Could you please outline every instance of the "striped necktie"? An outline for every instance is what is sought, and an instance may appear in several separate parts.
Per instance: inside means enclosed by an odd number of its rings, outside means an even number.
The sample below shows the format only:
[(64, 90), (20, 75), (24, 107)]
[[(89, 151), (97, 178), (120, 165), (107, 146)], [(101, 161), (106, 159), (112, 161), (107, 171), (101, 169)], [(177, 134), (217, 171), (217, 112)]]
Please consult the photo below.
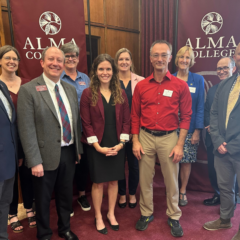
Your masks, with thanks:
[(240, 91), (240, 77), (239, 75), (234, 86), (232, 90), (229, 95), (227, 109), (226, 118), (225, 127), (227, 128), (228, 123), (229, 119), (229, 117), (238, 100)]
[(67, 143), (69, 143), (71, 139), (71, 130), (69, 118), (64, 104), (60, 94), (59, 92), (59, 88), (57, 84), (56, 83), (55, 88), (56, 98), (58, 103), (61, 117), (63, 132), (63, 140)]

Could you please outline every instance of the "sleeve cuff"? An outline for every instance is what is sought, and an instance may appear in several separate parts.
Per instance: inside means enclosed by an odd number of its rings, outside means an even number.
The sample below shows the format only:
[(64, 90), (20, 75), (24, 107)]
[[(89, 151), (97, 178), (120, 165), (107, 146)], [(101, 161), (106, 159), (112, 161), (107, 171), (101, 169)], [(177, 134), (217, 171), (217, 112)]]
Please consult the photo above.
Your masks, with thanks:
[(96, 142), (98, 142), (98, 138), (95, 136), (90, 136), (92, 137), (88, 137), (87, 140), (88, 144), (92, 144)]
[(129, 134), (122, 134), (124, 133), (120, 134), (120, 139), (122, 140), (129, 141)]
[(186, 123), (180, 122), (179, 127), (180, 129), (184, 129), (189, 130), (190, 124), (191, 123)]

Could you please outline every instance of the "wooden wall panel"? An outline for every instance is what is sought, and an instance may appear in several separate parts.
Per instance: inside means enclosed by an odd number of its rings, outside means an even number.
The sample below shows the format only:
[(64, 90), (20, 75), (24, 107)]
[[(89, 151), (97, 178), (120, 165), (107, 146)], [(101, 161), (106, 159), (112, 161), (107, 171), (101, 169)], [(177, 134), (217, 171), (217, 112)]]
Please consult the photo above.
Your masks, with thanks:
[(119, 49), (124, 47), (129, 49), (131, 52), (133, 56), (133, 60), (135, 67), (136, 73), (139, 74), (140, 74), (139, 68), (140, 64), (139, 53), (139, 34), (109, 29), (107, 31), (107, 53), (111, 55), (114, 59), (116, 53)]
[[(104, 24), (104, 0), (90, 0), (90, 17), (91, 22), (98, 23), (100, 23)], [(87, 8), (87, 0), (84, 0), (84, 9), (85, 21), (88, 21)]]
[(139, 9), (140, 5), (139, 0), (106, 0), (106, 15), (107, 25), (115, 26), (132, 29), (139, 30)]
[(10, 45), (12, 45), (11, 38), (11, 36), (9, 24), (8, 12), (4, 11), (2, 11), (2, 18), (4, 31), (5, 37), (5, 44)]

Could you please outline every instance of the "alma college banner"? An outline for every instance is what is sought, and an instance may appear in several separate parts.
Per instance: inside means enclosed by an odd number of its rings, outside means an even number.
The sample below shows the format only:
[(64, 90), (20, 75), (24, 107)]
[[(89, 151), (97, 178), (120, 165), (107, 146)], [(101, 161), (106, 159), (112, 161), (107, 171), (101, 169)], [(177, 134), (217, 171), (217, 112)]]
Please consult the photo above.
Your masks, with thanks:
[[(178, 30), (178, 49), (186, 45), (190, 46), (193, 49), (196, 63), (190, 70), (203, 76), (205, 81), (205, 96), (210, 87), (211, 87), (220, 81), (216, 75), (216, 67), (217, 63), (221, 57), (233, 56), (236, 47), (240, 40), (240, 34), (239, 27), (240, 17), (239, 12), (240, 4), (239, 0), (200, 0), (181, 0), (179, 3)], [(207, 157), (206, 150), (203, 139), (205, 138), (205, 131), (202, 132), (202, 137), (198, 151), (198, 162), (191, 167), (193, 167), (189, 184), (189, 189), (197, 190), (211, 191), (210, 184), (208, 178), (207, 164), (206, 163)]]
[(79, 46), (80, 50), (80, 53), (78, 69), (79, 71), (87, 73), (86, 45), (84, 11), (83, 0), (43, 0), (39, 1), (27, 0), (10, 0), (12, 15), (14, 32), (15, 46), (19, 52), (21, 57), (19, 68), (19, 76), (29, 79), (32, 79), (38, 76), (43, 72), (40, 64), (41, 54), (44, 49), (48, 46), (55, 46), (60, 48), (64, 44), (70, 42)]

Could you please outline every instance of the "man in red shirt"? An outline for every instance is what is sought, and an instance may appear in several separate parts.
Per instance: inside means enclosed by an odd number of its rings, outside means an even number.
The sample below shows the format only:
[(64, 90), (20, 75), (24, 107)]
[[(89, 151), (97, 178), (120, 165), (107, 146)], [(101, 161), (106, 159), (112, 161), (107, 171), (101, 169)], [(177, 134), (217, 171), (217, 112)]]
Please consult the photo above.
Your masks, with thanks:
[[(168, 69), (168, 64), (172, 58), (172, 48), (171, 44), (164, 40), (158, 40), (153, 43), (150, 49), (150, 59), (154, 69), (153, 74), (137, 84), (132, 100), (131, 123), (133, 138), (133, 153), (138, 158), (139, 162), (140, 185), (141, 189), (140, 196), (140, 204), (141, 216), (136, 225), (137, 230), (144, 230), (148, 227), (148, 223), (153, 221), (153, 186), (152, 188), (156, 156), (159, 159), (167, 193), (167, 208), (168, 223), (171, 228), (171, 234), (176, 237), (182, 236), (183, 232), (182, 228), (178, 221), (181, 216), (181, 211), (178, 205), (179, 197), (178, 179), (179, 165), (179, 161), (182, 159), (184, 142), (189, 129), (192, 111), (191, 109), (192, 101), (189, 89), (187, 83), (171, 75)], [(176, 131), (180, 127), (180, 133), (178, 138)]]

